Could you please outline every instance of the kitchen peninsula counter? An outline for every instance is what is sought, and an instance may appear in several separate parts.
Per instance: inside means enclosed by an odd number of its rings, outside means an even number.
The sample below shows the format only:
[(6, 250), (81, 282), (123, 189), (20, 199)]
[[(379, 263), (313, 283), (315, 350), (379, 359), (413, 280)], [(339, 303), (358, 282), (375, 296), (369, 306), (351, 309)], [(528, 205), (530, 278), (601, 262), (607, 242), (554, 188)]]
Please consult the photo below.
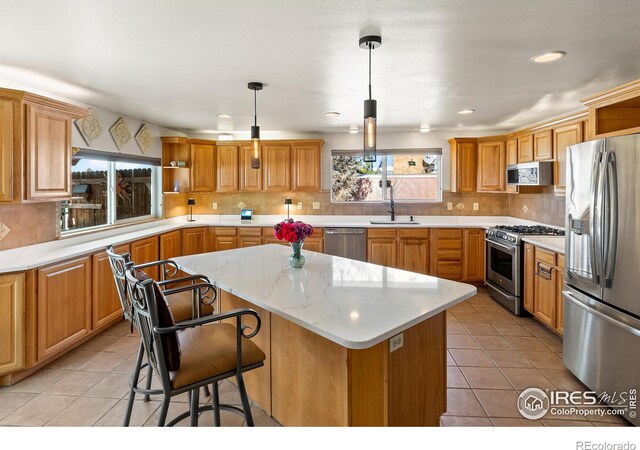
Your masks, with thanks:
[(255, 339), (268, 356), (264, 367), (246, 374), (249, 395), (264, 409), (284, 425), (396, 425), (436, 425), (446, 409), (446, 309), (474, 295), (477, 289), (470, 285), (405, 271), (313, 252), (305, 251), (306, 263), (302, 269), (291, 269), (288, 265), (289, 248), (276, 244), (174, 258), (185, 272), (205, 274), (222, 290), (218, 302), (222, 311), (249, 306), (260, 313), (264, 325)]

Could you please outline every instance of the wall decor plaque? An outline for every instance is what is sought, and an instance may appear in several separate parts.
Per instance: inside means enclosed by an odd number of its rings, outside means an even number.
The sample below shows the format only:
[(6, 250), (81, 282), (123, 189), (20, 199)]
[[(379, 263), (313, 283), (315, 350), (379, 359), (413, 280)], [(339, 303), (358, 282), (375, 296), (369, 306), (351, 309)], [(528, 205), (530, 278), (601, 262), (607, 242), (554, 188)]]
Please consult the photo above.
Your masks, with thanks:
[(89, 114), (81, 118), (74, 121), (75, 124), (81, 136), (88, 146), (91, 146), (92, 142), (100, 136), (103, 130), (101, 123), (94, 110), (91, 108)]
[(141, 126), (141, 127), (136, 135), (135, 134), (135, 139), (143, 154), (147, 154), (150, 149), (153, 141), (150, 129), (148, 128), (146, 123)]
[(120, 150), (132, 139), (131, 133), (123, 117), (120, 117), (110, 129), (111, 135), (118, 149)]

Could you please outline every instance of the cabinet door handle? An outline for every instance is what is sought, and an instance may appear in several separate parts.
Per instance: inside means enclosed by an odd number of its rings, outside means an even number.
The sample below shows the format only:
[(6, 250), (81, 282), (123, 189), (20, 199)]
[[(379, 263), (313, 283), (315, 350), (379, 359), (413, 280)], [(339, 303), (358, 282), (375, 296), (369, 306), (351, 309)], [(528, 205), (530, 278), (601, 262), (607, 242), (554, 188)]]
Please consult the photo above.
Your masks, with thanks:
[(537, 266), (538, 271), (533, 274), (545, 280), (551, 280), (552, 278), (552, 273), (555, 268), (551, 266), (546, 266), (542, 263), (538, 263)]

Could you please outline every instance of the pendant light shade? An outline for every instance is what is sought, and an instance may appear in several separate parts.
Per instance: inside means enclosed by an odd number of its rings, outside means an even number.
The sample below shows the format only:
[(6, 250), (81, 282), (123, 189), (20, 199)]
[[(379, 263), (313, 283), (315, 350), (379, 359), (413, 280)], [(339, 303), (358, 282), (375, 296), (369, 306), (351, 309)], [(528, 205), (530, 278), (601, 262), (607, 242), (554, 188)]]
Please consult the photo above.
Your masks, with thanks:
[(381, 36), (370, 35), (360, 38), (359, 42), (359, 46), (364, 49), (368, 50), (369, 56), (369, 98), (364, 101), (364, 141), (363, 148), (364, 156), (363, 160), (366, 162), (376, 162), (377, 119), (377, 101), (372, 99), (371, 86), (371, 51), (381, 45)]
[(251, 169), (260, 169), (260, 128), (257, 124), (257, 91), (263, 89), (263, 84), (259, 82), (248, 82), (248, 88), (254, 91), (254, 124), (251, 128)]

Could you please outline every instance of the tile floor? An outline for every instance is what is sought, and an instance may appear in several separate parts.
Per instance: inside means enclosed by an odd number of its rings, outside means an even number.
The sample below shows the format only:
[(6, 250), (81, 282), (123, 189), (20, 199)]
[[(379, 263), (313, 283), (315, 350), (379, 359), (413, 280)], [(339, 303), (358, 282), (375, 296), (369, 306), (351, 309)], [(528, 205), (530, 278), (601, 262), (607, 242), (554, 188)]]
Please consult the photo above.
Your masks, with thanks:
[[(443, 426), (604, 426), (629, 425), (622, 419), (611, 417), (589, 419), (581, 416), (551, 417), (535, 421), (523, 419), (515, 407), (519, 391), (529, 387), (568, 389), (585, 389), (562, 364), (562, 340), (531, 318), (515, 317), (491, 300), (483, 289), (478, 295), (450, 309), (448, 313), (448, 412), (440, 419)], [(128, 383), (140, 338), (129, 333), (129, 323), (121, 322), (12, 387), (0, 387), (0, 426), (118, 426), (122, 424), (128, 392)], [(150, 402), (137, 401), (133, 409), (132, 426), (155, 426), (160, 400), (153, 397)], [(235, 387), (226, 380), (220, 385), (221, 402), (239, 405), (240, 401)], [(172, 401), (168, 415), (169, 419), (187, 410), (187, 399), (184, 393)], [(278, 426), (276, 422), (257, 407), (252, 406), (256, 426)], [(241, 416), (222, 411), (222, 426), (242, 426), (245, 422)], [(213, 426), (212, 413), (203, 413), (200, 419), (200, 426)], [(179, 425), (188, 425), (188, 419)]]

